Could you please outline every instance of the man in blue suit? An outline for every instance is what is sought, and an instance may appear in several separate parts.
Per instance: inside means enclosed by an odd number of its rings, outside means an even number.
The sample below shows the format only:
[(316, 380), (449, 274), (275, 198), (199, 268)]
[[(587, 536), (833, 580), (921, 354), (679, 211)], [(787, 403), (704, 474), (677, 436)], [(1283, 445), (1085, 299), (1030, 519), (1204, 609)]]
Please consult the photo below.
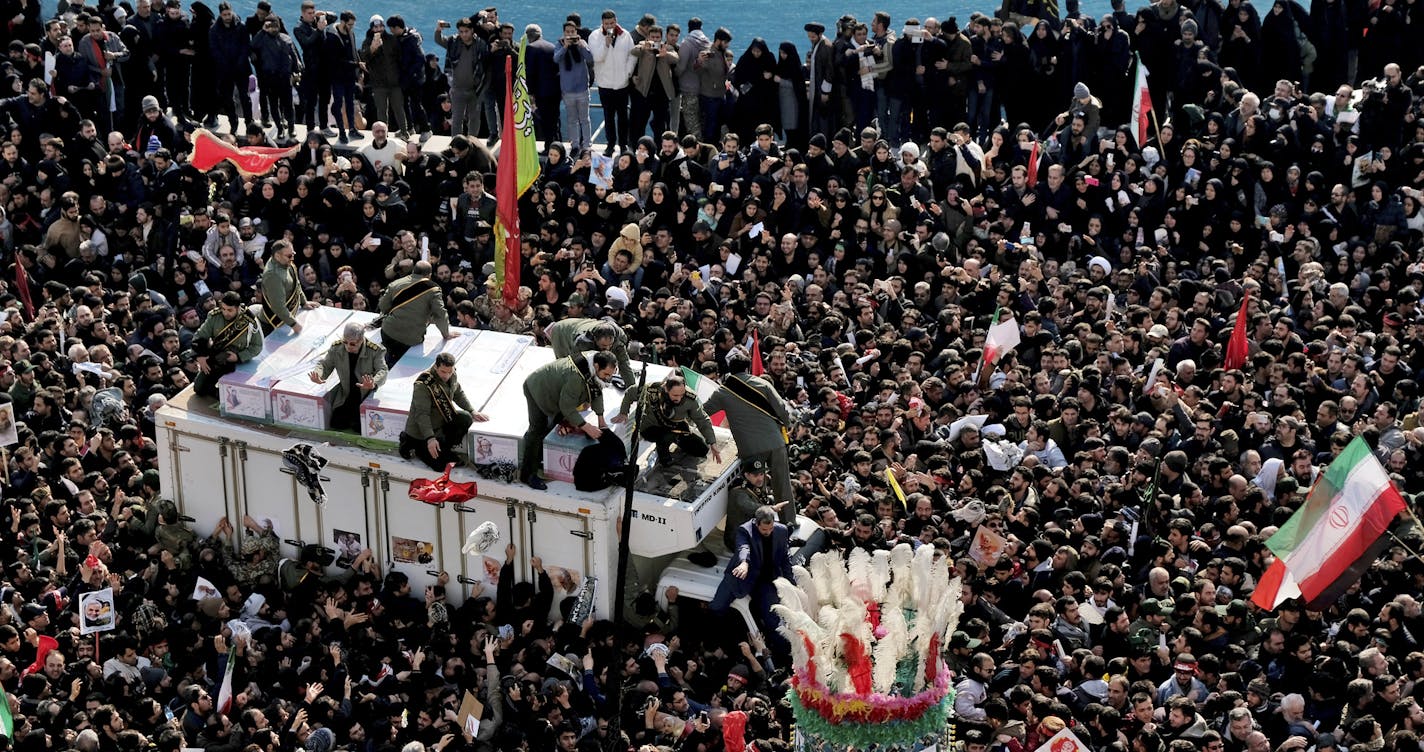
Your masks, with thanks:
[(774, 636), (779, 620), (770, 610), (778, 601), (774, 583), (779, 576), (795, 581), (789, 554), (790, 531), (787, 526), (777, 521), (777, 511), (765, 505), (756, 509), (752, 519), (740, 525), (736, 533), (736, 547), (711, 605), (713, 611), (724, 612), (736, 598), (750, 596), (753, 613), (764, 634)]

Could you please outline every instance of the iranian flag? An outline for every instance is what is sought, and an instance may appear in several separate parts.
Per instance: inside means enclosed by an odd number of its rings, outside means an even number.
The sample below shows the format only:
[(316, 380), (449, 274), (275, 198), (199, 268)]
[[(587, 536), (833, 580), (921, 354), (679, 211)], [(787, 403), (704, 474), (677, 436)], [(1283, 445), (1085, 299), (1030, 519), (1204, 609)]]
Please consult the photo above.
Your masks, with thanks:
[(1132, 122), (1135, 126), (1137, 145), (1139, 149), (1146, 143), (1149, 131), (1148, 127), (1149, 117), (1153, 108), (1148, 83), (1148, 71), (1141, 61), (1140, 56), (1134, 55), (1135, 67), (1135, 80), (1132, 96)]
[[(708, 399), (719, 390), (718, 384), (713, 380), (686, 367), (681, 367), (681, 372), (688, 389), (699, 402), (705, 404)], [(714, 426), (720, 426), (724, 424), (726, 419), (725, 411), (719, 411), (709, 417)]]
[(233, 677), (235, 666), (236, 651), (235, 646), (229, 648), (226, 665), (218, 696), (215, 703), (215, 709), (222, 714), (227, 714), (231, 708), (233, 697)]
[(15, 269), (16, 289), (24, 306), (27, 318), (33, 319), (35, 313), (32, 298), (32, 292), (27, 271), (24, 266), (23, 260), (17, 257), (15, 263)]
[(13, 737), (13, 727), (14, 725), (8, 699), (3, 687), (0, 687), (0, 734), (8, 738)]
[(1029, 153), (1027, 165), (1026, 183), (1029, 188), (1036, 187), (1041, 158), (1039, 141), (1035, 138)]
[(1320, 476), (1301, 508), (1265, 543), (1277, 558), (1254, 589), (1253, 602), (1265, 609), (1273, 609), (1286, 600), (1300, 595), (1311, 610), (1319, 610), (1329, 605), (1358, 580), (1383, 551), (1390, 539), (1384, 535), (1397, 514), (1406, 509), (1403, 499), (1363, 438), (1356, 437)]
[(1021, 339), (1018, 325), (1011, 312), (1006, 320), (1001, 318), (1004, 310), (1001, 306), (995, 312), (992, 323), (987, 332), (984, 349), (984, 363), (991, 365), (999, 361), (1003, 354), (1016, 348)]

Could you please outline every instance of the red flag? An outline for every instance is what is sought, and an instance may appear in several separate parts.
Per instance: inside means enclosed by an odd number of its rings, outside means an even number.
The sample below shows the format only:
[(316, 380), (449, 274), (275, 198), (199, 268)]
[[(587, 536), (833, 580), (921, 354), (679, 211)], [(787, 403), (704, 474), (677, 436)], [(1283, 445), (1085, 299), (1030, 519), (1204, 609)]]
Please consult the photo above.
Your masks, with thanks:
[(505, 89), (503, 125), (496, 183), (496, 253), (502, 263), (503, 297), (510, 309), (517, 308), (521, 258), (518, 204), (518, 151), (515, 145), (517, 132), (514, 111), (512, 57), (505, 57)]
[(245, 175), (262, 175), (272, 170), (279, 160), (295, 155), (299, 147), (295, 146), (288, 148), (258, 147), (238, 147), (218, 138), (205, 129), (198, 129), (193, 136), (193, 151), (190, 158), (191, 164), (196, 168), (205, 172), (225, 160), (230, 161)]
[(752, 376), (759, 376), (763, 375), (765, 371), (760, 347), (759, 334), (756, 330), (753, 330), (753, 342), (751, 352), (751, 362), (750, 371)]
[(1242, 368), (1245, 364), (1249, 350), (1246, 331), (1247, 327), (1249, 300), (1249, 289), (1245, 294), (1226, 349), (1224, 367), (1229, 370)]
[(22, 262), (17, 256), (15, 264), (15, 277), (18, 294), (25, 308), (27, 318), (34, 319), (34, 308), (31, 289), (27, 272)]
[(477, 497), (477, 482), (457, 482), (449, 479), (455, 463), (449, 463), (442, 475), (434, 479), (417, 479), (411, 482), (408, 494), (411, 499), (440, 507), (447, 503), (461, 503)]
[(58, 643), (55, 638), (44, 635), (38, 636), (38, 642), (35, 661), (22, 672), (22, 677), (41, 671), (43, 667), (48, 654), (58, 648)]
[(1030, 151), (1027, 167), (1026, 183), (1028, 187), (1032, 188), (1036, 186), (1040, 159), (1040, 146), (1039, 141), (1035, 140)]

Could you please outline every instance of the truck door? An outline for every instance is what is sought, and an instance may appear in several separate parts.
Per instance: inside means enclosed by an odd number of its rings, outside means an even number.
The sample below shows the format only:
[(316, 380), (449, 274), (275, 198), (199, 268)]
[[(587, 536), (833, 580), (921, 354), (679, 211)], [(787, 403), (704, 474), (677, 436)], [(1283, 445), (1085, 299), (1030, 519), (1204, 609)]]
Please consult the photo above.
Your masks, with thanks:
[[(592, 509), (554, 510), (526, 501), (521, 510), (527, 529), (528, 540), (523, 550), (528, 552), (521, 557), (526, 563), (530, 556), (538, 555), (556, 590), (575, 592), (586, 575), (597, 576), (594, 545), (608, 545), (609, 541), (595, 541), (596, 532), (590, 519)], [(600, 603), (605, 600), (604, 590), (616, 584), (601, 576), (597, 584)], [(597, 615), (602, 618), (612, 617), (600, 608)], [(556, 595), (556, 606), (562, 596)], [(533, 579), (532, 571), (526, 578)]]
[[(232, 520), (235, 528), (241, 528), (241, 514), (235, 514), (236, 490), (234, 471), (235, 444), (225, 437), (215, 439), (191, 434), (170, 425), (161, 429), (165, 447), (163, 488), (169, 489), (175, 504), (181, 514), (190, 515), (207, 523), (222, 517)], [(211, 489), (208, 493), (187, 495), (183, 489)]]
[(236, 485), (238, 490), (234, 528), (240, 529), (243, 514), (256, 518), (269, 517), (275, 521), (281, 538), (305, 543), (327, 545), (332, 539), (322, 531), (324, 510), (309, 499), (306, 489), (297, 483), (296, 476), (283, 472), (282, 454), (278, 451), (239, 440), (233, 443)]

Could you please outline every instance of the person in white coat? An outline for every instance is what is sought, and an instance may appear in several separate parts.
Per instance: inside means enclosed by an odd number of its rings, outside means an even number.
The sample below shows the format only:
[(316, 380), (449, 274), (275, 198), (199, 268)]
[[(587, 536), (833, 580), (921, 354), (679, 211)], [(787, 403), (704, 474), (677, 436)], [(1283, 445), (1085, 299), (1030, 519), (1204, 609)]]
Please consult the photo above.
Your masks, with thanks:
[(1040, 420), (1034, 420), (1027, 432), (1025, 441), (1020, 443), (1020, 447), (1026, 455), (1032, 455), (1037, 458), (1039, 463), (1055, 471), (1064, 468), (1068, 464), (1063, 452), (1049, 435), (1047, 423)]
[(598, 87), (605, 124), (606, 155), (611, 156), (617, 147), (625, 151), (629, 149), (629, 97), (631, 78), (634, 70), (633, 41), (631, 33), (619, 25), (614, 11), (607, 10), (602, 13), (601, 28), (589, 36), (588, 45), (592, 53), (594, 69), (594, 83)]

